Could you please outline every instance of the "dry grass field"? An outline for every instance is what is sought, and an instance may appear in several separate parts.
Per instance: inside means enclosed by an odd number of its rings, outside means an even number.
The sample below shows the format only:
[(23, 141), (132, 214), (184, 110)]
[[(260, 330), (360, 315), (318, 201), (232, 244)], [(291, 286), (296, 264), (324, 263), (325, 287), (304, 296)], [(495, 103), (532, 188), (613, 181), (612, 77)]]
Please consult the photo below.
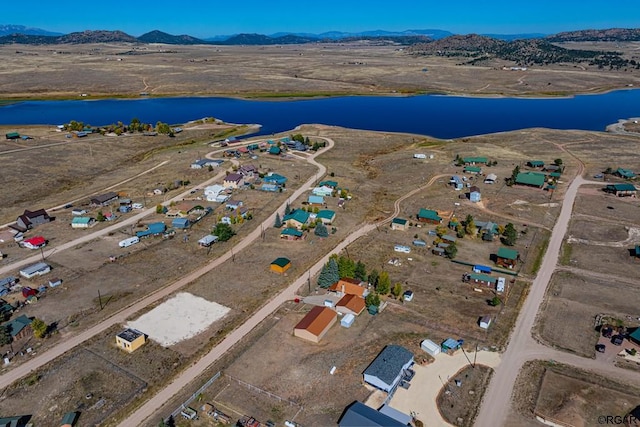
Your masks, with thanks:
[[(448, 380), (438, 396), (438, 407), (444, 419), (451, 424), (455, 426), (472, 426), (477, 412), (482, 402), (483, 391), (488, 385), (494, 369), (482, 365), (478, 365), (474, 367), (467, 366), (453, 377)], [(456, 380), (461, 382), (460, 386), (456, 385)]]
[(547, 418), (551, 421), (561, 422), (576, 426), (587, 426), (604, 424), (597, 418), (602, 415), (624, 416), (640, 405), (640, 390), (628, 384), (624, 384), (565, 365), (536, 361), (526, 363), (518, 378), (514, 395), (515, 407), (509, 418), (509, 422), (515, 425), (531, 426), (540, 424), (532, 420), (533, 414), (538, 414)]
[[(0, 91), (1, 98), (31, 98), (76, 97), (85, 92), (89, 97), (138, 96), (141, 92), (155, 96), (192, 95), (257, 96), (306, 96), (352, 94), (381, 94), (433, 92), (477, 95), (538, 96), (598, 92), (640, 84), (640, 76), (631, 72), (600, 70), (594, 67), (560, 64), (541, 67), (534, 66), (523, 72), (502, 70), (503, 66), (516, 65), (507, 61), (495, 61), (485, 66), (458, 65), (461, 58), (413, 56), (397, 46), (373, 46), (363, 43), (320, 44), (267, 46), (187, 46), (112, 44), (47, 46), (13, 45), (0, 45), (0, 56), (3, 62), (3, 85)], [(632, 52), (635, 46), (630, 44), (614, 49)]]

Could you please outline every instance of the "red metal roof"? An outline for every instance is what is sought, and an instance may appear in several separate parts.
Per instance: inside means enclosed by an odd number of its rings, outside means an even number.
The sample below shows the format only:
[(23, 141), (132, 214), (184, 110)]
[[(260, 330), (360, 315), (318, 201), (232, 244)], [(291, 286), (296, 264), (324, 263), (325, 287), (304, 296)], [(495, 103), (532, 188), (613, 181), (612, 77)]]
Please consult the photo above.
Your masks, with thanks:
[(46, 243), (46, 239), (44, 237), (40, 236), (35, 236), (29, 239), (25, 239), (23, 242), (32, 246), (40, 246), (45, 244)]

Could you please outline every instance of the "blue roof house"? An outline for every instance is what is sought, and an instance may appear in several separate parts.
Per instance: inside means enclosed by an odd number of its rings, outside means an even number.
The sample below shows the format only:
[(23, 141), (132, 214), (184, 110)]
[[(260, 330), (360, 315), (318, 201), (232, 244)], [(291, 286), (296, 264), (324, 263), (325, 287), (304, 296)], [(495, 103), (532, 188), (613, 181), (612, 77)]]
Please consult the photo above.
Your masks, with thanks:
[(175, 218), (172, 222), (172, 227), (176, 229), (187, 229), (190, 227), (190, 223), (189, 219), (185, 218)]
[(311, 205), (324, 205), (324, 197), (321, 196), (311, 195), (308, 198), (308, 203)]
[(274, 184), (281, 185), (285, 184), (287, 182), (287, 178), (283, 176), (276, 173), (271, 173), (271, 172), (264, 176), (263, 181), (266, 183), (270, 183)]
[(398, 345), (387, 345), (366, 369), (363, 374), (365, 382), (388, 393), (394, 390), (399, 383), (403, 375), (405, 370), (410, 368), (414, 362), (413, 355), (410, 351), (403, 347)]

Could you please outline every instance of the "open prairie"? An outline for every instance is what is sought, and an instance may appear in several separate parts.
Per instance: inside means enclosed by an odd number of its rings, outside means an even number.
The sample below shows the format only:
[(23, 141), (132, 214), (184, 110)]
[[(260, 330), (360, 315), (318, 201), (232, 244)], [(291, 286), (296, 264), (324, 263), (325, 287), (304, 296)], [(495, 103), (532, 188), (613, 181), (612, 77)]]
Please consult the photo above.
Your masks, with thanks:
[[(484, 66), (459, 65), (463, 59), (428, 56), (412, 56), (400, 45), (377, 46), (365, 43), (320, 44), (253, 46), (129, 44), (57, 45), (42, 46), (26, 45), (1, 45), (0, 51), (3, 67), (0, 74), (4, 83), (0, 89), (0, 98), (33, 98), (78, 97), (81, 93), (92, 97), (137, 96), (141, 93), (157, 96), (193, 95), (200, 96), (222, 95), (243, 97), (260, 96), (314, 96), (348, 94), (445, 93), (490, 96), (553, 96), (597, 92), (640, 85), (640, 72), (600, 70), (595, 66), (564, 64), (530, 67), (525, 71), (507, 71), (501, 67), (517, 65), (508, 61), (495, 60)], [(633, 43), (615, 49), (633, 51)]]

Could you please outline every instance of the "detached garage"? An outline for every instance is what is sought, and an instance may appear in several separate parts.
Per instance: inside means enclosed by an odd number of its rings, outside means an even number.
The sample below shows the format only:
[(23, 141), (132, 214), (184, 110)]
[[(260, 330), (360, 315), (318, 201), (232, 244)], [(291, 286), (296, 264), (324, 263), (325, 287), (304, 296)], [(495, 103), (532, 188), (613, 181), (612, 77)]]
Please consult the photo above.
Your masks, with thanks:
[(294, 336), (316, 343), (318, 343), (331, 327), (337, 320), (337, 313), (333, 310), (327, 307), (320, 306), (316, 306), (294, 327)]
[(434, 357), (441, 352), (441, 347), (432, 341), (427, 339), (426, 339), (422, 341), (421, 345), (421, 349), (423, 350), (433, 357)]

